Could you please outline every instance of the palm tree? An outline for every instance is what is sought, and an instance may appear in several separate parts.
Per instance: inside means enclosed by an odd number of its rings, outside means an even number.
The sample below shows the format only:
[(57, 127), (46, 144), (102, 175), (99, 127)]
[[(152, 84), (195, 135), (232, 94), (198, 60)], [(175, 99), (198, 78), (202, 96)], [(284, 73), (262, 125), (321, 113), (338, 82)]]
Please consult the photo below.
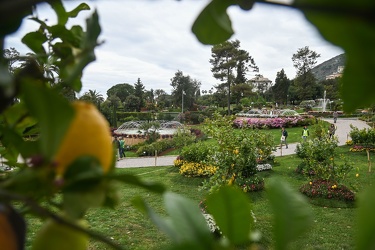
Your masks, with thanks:
[(100, 111), (100, 105), (104, 100), (103, 95), (98, 92), (95, 90), (89, 90), (83, 94), (84, 95), (79, 98), (80, 100), (84, 100), (92, 103), (97, 106), (97, 107)]

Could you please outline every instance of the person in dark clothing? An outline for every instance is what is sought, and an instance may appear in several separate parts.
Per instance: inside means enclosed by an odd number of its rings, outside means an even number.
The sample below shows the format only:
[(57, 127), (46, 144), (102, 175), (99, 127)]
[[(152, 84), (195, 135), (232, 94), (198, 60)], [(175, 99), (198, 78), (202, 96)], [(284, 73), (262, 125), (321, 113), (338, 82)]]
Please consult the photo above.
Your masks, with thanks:
[(331, 140), (334, 135), (337, 128), (335, 128), (337, 127), (333, 124), (332, 123), (329, 129), (329, 137)]
[(287, 140), (288, 134), (288, 132), (286, 131), (284, 127), (282, 127), (281, 134), (281, 147), (284, 142), (287, 150), (288, 147)]
[(113, 144), (116, 151), (116, 155), (117, 161), (119, 160), (121, 156), (120, 153), (120, 143), (117, 137), (118, 136), (114, 136), (113, 140)]

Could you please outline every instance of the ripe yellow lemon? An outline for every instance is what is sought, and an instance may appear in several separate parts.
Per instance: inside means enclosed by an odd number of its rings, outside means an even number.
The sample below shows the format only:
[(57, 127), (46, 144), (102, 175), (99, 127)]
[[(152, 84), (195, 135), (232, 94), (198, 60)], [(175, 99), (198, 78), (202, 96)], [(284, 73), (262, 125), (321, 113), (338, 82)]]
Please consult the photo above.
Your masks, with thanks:
[(54, 161), (56, 165), (56, 172), (58, 176), (62, 176), (69, 165), (80, 156), (92, 156), (98, 159), (105, 173), (109, 171), (113, 159), (113, 149), (109, 125), (107, 121), (104, 117), (93, 104), (81, 101), (77, 101), (72, 103), (75, 113), (75, 114), (58, 150), (54, 158)]
[[(38, 231), (34, 240), (32, 244), (32, 250), (87, 250), (89, 241), (88, 235), (82, 232), (73, 229), (65, 225), (58, 223), (51, 219), (49, 219), (43, 224), (42, 228)], [(85, 227), (86, 225), (85, 221), (81, 220), (76, 222), (78, 224)]]

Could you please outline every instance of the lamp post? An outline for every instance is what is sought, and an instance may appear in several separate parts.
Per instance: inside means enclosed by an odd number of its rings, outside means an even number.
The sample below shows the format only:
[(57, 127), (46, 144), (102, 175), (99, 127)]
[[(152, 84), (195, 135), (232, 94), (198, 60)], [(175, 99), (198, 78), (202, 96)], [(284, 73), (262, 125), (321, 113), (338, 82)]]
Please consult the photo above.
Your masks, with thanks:
[(182, 94), (182, 113), (181, 111), (182, 115), (184, 111), (183, 112), (184, 108), (184, 95), (186, 95), (186, 93), (183, 89)]

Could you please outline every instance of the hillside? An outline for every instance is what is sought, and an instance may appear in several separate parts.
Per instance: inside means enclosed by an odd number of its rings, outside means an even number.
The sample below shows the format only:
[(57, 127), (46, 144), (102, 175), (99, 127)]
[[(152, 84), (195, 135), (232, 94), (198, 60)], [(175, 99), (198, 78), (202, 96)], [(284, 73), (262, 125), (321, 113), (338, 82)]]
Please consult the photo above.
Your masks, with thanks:
[(345, 64), (345, 54), (341, 54), (328, 60), (318, 65), (312, 69), (312, 72), (318, 81), (320, 81), (325, 80), (326, 76), (330, 75), (337, 71), (338, 66), (344, 66)]

